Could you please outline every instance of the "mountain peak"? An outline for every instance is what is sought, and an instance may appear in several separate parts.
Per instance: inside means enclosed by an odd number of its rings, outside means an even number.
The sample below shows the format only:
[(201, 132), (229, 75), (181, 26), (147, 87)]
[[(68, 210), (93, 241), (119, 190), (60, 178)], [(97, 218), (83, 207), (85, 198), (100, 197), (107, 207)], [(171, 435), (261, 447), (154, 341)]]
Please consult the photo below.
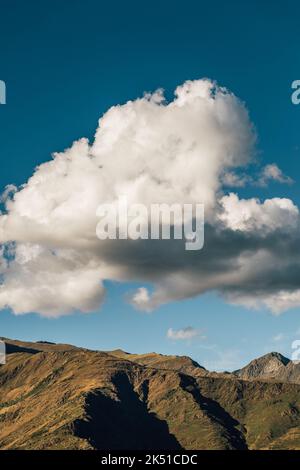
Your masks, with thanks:
[(291, 360), (287, 358), (280, 353), (276, 352), (270, 352), (259, 358), (257, 358), (257, 360), (264, 359), (262, 358), (270, 359), (275, 358), (279, 360), (283, 365), (287, 365), (290, 361)]
[(234, 372), (234, 374), (244, 379), (250, 380), (259, 378), (264, 379), (280, 379), (280, 378), (284, 372), (285, 368), (291, 361), (287, 358), (281, 354), (277, 352), (270, 352), (258, 358), (253, 360), (247, 365), (245, 367)]

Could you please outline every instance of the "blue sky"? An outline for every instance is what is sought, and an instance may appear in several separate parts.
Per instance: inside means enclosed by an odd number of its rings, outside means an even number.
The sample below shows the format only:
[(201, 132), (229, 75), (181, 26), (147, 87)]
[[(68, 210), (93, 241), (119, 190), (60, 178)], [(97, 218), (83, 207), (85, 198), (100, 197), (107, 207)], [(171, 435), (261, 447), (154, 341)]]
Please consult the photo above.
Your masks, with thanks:
[[(47, 160), (53, 151), (62, 151), (80, 136), (93, 137), (99, 117), (110, 107), (162, 87), (169, 99), (177, 85), (187, 80), (209, 77), (229, 89), (245, 102), (258, 135), (258, 156), (264, 164), (276, 162), (283, 172), (296, 180), (292, 186), (272, 184), (264, 188), (242, 188), (239, 192), (242, 197), (258, 196), (263, 199), (277, 196), (290, 198), (299, 204), (298, 188), (300, 151), (299, 130), (300, 106), (291, 105), (291, 81), (300, 78), (299, 38), (300, 9), (299, 2), (237, 1), (207, 3), (202, 1), (141, 3), (136, 1), (107, 3), (94, 0), (13, 1), (1, 2), (0, 59), (0, 79), (7, 83), (7, 104), (0, 107), (0, 148), (1, 164), (0, 185), (1, 191), (9, 183), (21, 185), (30, 177), (35, 166)], [(300, 337), (299, 307), (276, 316), (265, 310), (255, 311), (229, 305), (212, 292), (197, 298), (164, 305), (151, 314), (138, 312), (122, 299), (129, 286), (107, 282), (106, 300), (100, 311), (89, 314), (76, 314), (51, 320), (32, 314), (16, 316), (7, 311), (0, 312), (0, 335), (27, 340), (48, 340), (72, 343), (97, 349), (121, 348), (131, 352), (155, 351), (168, 354), (186, 354), (211, 369), (235, 369), (255, 357), (274, 349), (290, 357), (292, 340)], [(190, 326), (202, 330), (204, 338), (187, 341), (176, 341), (165, 338), (168, 328), (178, 329)]]

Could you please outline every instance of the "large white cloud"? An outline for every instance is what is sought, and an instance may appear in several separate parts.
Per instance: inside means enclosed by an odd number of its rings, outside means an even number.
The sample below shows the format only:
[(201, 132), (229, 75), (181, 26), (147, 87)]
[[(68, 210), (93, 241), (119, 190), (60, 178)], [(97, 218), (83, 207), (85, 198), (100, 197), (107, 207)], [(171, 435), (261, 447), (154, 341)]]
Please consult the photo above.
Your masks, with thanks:
[[(84, 139), (75, 142), (71, 148), (53, 155), (53, 159), (39, 166), (29, 180), (18, 190), (9, 184), (4, 194), (5, 210), (0, 217), (1, 268), (0, 308), (8, 307), (18, 314), (34, 311), (49, 316), (57, 316), (77, 310), (85, 312), (96, 310), (104, 298), (103, 280), (151, 282), (155, 288), (152, 294), (143, 286), (133, 295), (131, 301), (138, 308), (150, 310), (166, 302), (200, 294), (208, 290), (217, 290), (231, 301), (249, 305), (252, 297), (275, 311), (273, 299), (280, 296), (280, 311), (296, 302), (298, 287), (287, 272), (291, 262), (296, 272), (300, 265), (296, 258), (291, 259), (289, 249), (296, 242), (299, 219), (298, 209), (290, 200), (276, 198), (260, 203), (257, 199), (241, 200), (234, 194), (224, 195), (222, 184), (234, 179), (235, 170), (248, 165), (253, 159), (255, 135), (245, 107), (234, 95), (209, 80), (186, 81), (176, 89), (174, 101), (166, 104), (162, 90), (108, 110), (100, 120), (93, 144)], [(204, 203), (207, 226), (205, 246), (200, 252), (187, 253), (181, 240), (119, 240), (101, 241), (96, 238), (97, 208), (102, 203), (117, 203), (119, 196), (126, 196), (129, 203), (138, 202), (148, 206), (152, 203)], [(290, 239), (281, 260), (275, 258), (282, 231), (288, 231)], [(269, 283), (263, 282), (261, 273), (266, 274), (275, 267), (287, 273)], [(282, 172), (273, 169), (267, 172), (266, 179), (283, 179)]]

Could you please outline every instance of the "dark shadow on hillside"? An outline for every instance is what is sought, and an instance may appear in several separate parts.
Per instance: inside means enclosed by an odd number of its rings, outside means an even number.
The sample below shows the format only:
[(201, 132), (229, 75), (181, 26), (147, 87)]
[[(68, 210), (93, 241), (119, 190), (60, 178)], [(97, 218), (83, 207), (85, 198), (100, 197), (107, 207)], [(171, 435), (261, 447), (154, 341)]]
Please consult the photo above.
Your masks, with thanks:
[(25, 347), (20, 346), (9, 343), (5, 343), (6, 349), (6, 354), (21, 353), (25, 353), (36, 354), (40, 352), (39, 350)]
[(114, 400), (105, 395), (99, 390), (89, 393), (86, 398), (86, 412), (88, 416), (88, 421), (78, 420), (74, 421), (74, 428), (75, 434), (79, 437), (87, 439), (95, 449), (107, 449), (139, 450), (162, 449), (166, 450), (181, 449), (180, 445), (174, 436), (170, 434), (167, 423), (158, 419), (156, 416), (148, 411), (146, 403), (140, 400), (137, 394), (134, 390), (126, 374), (120, 373), (114, 377), (113, 382), (118, 392), (119, 401)]
[(230, 442), (233, 447), (238, 450), (246, 450), (248, 449), (246, 441), (241, 431), (237, 427), (240, 423), (235, 419), (216, 401), (207, 397), (204, 397), (200, 392), (199, 387), (195, 379), (190, 376), (182, 375), (181, 378), (181, 385), (187, 392), (191, 393), (196, 402), (198, 403), (200, 408), (205, 411), (212, 420), (217, 422), (221, 425), (227, 430)]

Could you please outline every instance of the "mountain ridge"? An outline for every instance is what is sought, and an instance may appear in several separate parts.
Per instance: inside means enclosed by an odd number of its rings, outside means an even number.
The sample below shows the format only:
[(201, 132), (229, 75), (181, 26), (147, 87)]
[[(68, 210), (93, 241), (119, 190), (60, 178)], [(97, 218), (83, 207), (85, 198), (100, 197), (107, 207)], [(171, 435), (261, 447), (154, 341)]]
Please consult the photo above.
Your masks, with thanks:
[(174, 356), (165, 356), (154, 353), (138, 355), (117, 351), (93, 351), (68, 345), (24, 342), (5, 338), (8, 350), (7, 364), (0, 366), (0, 449), (199, 449), (300, 449), (300, 384), (263, 379), (247, 380), (236, 375), (210, 372), (188, 357)]

